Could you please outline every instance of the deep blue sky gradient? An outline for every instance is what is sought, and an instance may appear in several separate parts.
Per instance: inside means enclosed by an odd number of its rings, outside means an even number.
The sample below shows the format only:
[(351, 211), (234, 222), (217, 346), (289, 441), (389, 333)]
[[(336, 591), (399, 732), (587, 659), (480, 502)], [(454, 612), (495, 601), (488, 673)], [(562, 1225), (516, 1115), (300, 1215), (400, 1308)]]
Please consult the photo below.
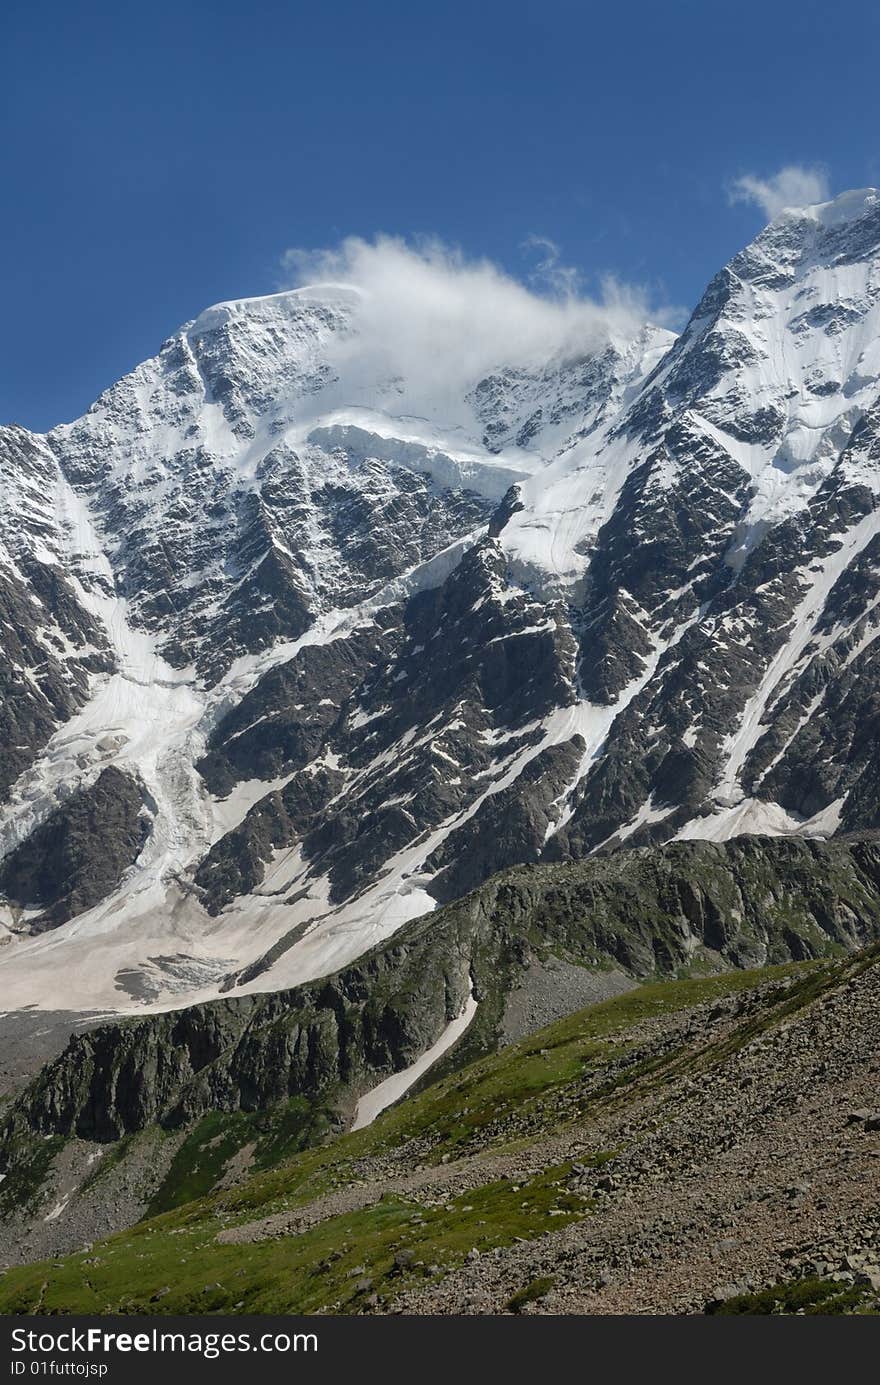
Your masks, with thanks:
[(81, 413), (102, 388), (148, 354), (178, 325), (213, 301), (275, 290), (285, 248), (330, 246), (347, 234), (436, 234), (521, 276), (530, 269), (521, 244), (530, 235), (550, 236), (592, 285), (603, 272), (648, 285), (655, 298), (690, 307), (713, 272), (762, 225), (756, 208), (729, 204), (724, 187), (741, 173), (772, 174), (784, 163), (825, 164), (834, 190), (880, 183), (880, 8), (866, 0), (836, 5), (773, 0), (596, 3), (572, 0), (405, 0), (288, 0), (152, 0), (141, 4), (6, 0), (0, 30), (5, 57), (0, 85), (3, 305), (0, 418), (41, 429)]

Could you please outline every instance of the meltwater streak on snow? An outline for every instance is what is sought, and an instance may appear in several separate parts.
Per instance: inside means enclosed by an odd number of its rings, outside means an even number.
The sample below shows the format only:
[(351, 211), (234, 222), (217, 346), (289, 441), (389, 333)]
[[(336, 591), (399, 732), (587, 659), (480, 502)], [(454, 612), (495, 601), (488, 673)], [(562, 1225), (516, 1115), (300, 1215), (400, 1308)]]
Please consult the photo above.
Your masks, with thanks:
[(415, 1083), (466, 1031), (477, 1010), (477, 1004), (471, 987), (467, 1001), (461, 1014), (450, 1022), (439, 1039), (415, 1063), (403, 1070), (392, 1075), (358, 1100), (351, 1131), (361, 1129), (371, 1124), (379, 1114), (403, 1096)]

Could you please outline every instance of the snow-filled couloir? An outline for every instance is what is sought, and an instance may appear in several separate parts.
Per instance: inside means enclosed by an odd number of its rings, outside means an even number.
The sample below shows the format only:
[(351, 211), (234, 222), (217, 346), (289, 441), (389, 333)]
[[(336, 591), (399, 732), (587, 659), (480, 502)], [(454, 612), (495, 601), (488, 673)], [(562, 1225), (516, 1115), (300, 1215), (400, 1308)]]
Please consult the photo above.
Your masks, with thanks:
[(877, 690), (880, 593), (880, 197), (869, 190), (779, 217), (713, 280), (682, 334), (620, 323), (542, 359), (528, 341), (473, 377), (406, 370), (366, 332), (362, 290), (334, 284), (211, 307), (74, 421), (42, 437), (3, 429), (0, 585), (4, 621), (0, 956), (6, 1005), (101, 1009), (170, 1005), (230, 990), (270, 989), (323, 973), (504, 866), (677, 836), (722, 838), (743, 831), (820, 835), (880, 827)]

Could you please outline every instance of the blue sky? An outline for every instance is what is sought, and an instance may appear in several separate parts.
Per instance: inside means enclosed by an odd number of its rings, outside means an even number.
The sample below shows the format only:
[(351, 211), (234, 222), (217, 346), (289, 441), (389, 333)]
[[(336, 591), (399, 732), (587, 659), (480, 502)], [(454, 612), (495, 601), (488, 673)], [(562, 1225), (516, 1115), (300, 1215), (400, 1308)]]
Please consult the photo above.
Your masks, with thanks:
[(572, 0), (318, 3), (228, 0), (98, 4), (5, 0), (1, 33), (6, 57), (0, 103), (0, 168), (4, 322), (0, 366), (0, 419), (42, 428), (78, 415), (107, 384), (157, 348), (172, 329), (213, 301), (275, 290), (285, 250), (332, 248), (348, 235), (434, 235), (526, 279), (540, 257), (528, 238), (549, 238), (591, 293), (605, 273), (646, 287), (654, 302), (691, 306), (715, 271), (766, 219), (752, 201), (731, 202), (727, 191), (738, 177), (769, 178), (785, 165), (821, 166), (832, 191), (880, 182), (880, 11), (873, 3), (811, 4), (808, 0), (603, 4)]

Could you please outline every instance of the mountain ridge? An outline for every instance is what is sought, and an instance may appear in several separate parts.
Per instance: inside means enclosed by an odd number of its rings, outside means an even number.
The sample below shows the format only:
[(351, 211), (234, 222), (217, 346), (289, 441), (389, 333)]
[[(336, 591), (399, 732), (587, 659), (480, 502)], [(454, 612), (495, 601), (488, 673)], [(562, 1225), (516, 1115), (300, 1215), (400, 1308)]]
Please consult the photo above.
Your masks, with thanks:
[(61, 973), (81, 1008), (123, 1009), (201, 1001), (273, 957), (258, 986), (286, 986), (344, 965), (407, 921), (519, 862), (574, 859), (619, 845), (759, 829), (790, 836), (870, 831), (878, 826), (877, 637), (880, 552), (880, 201), (871, 189), (801, 212), (784, 212), (713, 280), (681, 336), (637, 327), (560, 360), (501, 365), (453, 398), (384, 374), (385, 359), (365, 356), (357, 295), (337, 285), (212, 306), (169, 338), (158, 355), (106, 391), (83, 418), (40, 437), (2, 430), (5, 503), (0, 525), (8, 636), (4, 638), (6, 745), (0, 851), (39, 875), (42, 824), (61, 821), (109, 768), (140, 787), (143, 847), (104, 896), (48, 932), (40, 899), (7, 889), (0, 960), (13, 1004), (58, 1005)]

